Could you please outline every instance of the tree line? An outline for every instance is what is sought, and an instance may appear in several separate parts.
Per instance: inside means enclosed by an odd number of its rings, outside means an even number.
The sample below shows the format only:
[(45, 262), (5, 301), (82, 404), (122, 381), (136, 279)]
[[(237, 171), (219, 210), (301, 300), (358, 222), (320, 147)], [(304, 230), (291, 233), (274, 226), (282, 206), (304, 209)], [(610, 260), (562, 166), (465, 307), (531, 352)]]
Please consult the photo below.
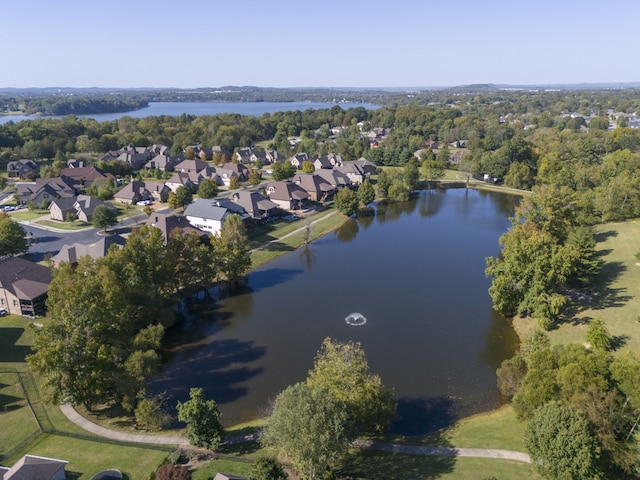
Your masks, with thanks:
[(35, 353), (27, 357), (31, 368), (41, 375), (50, 400), (56, 403), (83, 404), (89, 411), (97, 404), (112, 400), (131, 412), (144, 397), (145, 380), (159, 370), (161, 346), (165, 330), (176, 322), (176, 299), (207, 289), (215, 282), (223, 281), (235, 285), (248, 272), (251, 263), (247, 238), (242, 221), (237, 215), (230, 215), (219, 236), (212, 236), (205, 242), (195, 233), (183, 234), (180, 229), (173, 230), (166, 244), (160, 230), (154, 227), (144, 226), (131, 232), (123, 249), (112, 247), (104, 258), (94, 259), (87, 257), (79, 259), (77, 267), (65, 262), (55, 269), (47, 300), (48, 320), (36, 333), (33, 346)]

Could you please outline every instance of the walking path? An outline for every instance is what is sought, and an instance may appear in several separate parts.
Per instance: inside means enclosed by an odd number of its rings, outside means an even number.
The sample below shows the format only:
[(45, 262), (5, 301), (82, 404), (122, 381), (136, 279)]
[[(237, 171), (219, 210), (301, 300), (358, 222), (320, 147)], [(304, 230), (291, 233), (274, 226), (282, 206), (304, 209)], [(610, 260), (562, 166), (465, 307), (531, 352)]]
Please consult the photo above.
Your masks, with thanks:
[[(530, 463), (530, 458), (527, 454), (515, 451), (471, 448), (450, 448), (409, 445), (378, 442), (367, 440), (355, 440), (352, 445), (359, 448), (364, 448), (402, 454), (419, 455), (461, 457), (477, 457), (503, 459)], [(61, 406), (62, 413), (73, 423), (90, 432), (103, 437), (124, 442), (152, 444), (177, 445), (187, 445), (188, 441), (187, 437), (140, 434), (134, 434), (107, 429), (94, 423), (82, 416), (69, 403)], [(238, 443), (257, 440), (258, 434), (250, 434), (231, 437), (224, 443)]]

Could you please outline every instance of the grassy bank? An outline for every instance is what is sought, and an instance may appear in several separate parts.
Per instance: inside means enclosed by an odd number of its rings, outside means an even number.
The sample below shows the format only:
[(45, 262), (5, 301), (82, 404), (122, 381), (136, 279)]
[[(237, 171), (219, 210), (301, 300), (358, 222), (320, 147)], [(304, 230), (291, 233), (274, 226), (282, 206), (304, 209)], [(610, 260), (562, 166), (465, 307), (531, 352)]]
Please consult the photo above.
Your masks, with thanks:
[[(571, 321), (566, 322), (548, 333), (553, 344), (582, 343), (590, 320), (598, 317), (604, 320), (620, 351), (631, 350), (636, 352), (640, 351), (640, 298), (635, 294), (640, 283), (640, 267), (636, 263), (635, 255), (640, 249), (640, 220), (618, 223), (612, 223), (596, 226), (594, 230), (598, 243), (596, 247), (603, 262), (603, 268), (594, 285), (595, 291), (590, 303), (576, 304), (576, 311)], [(514, 325), (521, 338), (526, 337), (535, 326), (535, 321), (530, 319), (514, 319)]]

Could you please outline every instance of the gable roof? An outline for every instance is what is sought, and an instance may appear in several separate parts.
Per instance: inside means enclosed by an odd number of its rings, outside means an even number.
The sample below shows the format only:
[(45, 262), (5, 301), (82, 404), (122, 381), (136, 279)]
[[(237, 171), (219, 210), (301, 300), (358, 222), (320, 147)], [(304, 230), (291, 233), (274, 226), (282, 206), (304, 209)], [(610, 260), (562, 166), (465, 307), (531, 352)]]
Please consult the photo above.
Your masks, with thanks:
[(0, 260), (0, 287), (5, 289), (20, 299), (28, 300), (32, 300), (44, 294), (48, 291), (48, 286), (52, 279), (52, 274), (50, 269), (41, 265), (34, 263), (19, 257), (5, 257)]
[(1, 478), (4, 480), (50, 480), (54, 478), (65, 478), (66, 475), (59, 476), (60, 472), (63, 471), (68, 462), (67, 461), (31, 455), (25, 455), (11, 468)]
[(63, 262), (67, 262), (71, 264), (76, 264), (81, 257), (85, 256), (89, 256), (94, 259), (103, 258), (113, 244), (118, 245), (121, 249), (126, 243), (126, 239), (117, 233), (116, 235), (102, 236), (97, 242), (90, 244), (75, 243), (71, 245), (64, 245), (61, 249), (59, 253), (52, 257), (53, 263)]
[(257, 192), (251, 192), (243, 190), (238, 191), (233, 193), (232, 198), (231, 196), (233, 202), (239, 205), (246, 211), (254, 214), (261, 212), (265, 212), (279, 207), (278, 205), (263, 195)]
[(302, 187), (305, 191), (310, 192), (329, 192), (334, 189), (333, 185), (322, 177), (318, 175), (305, 173), (297, 173), (292, 179), (293, 182)]
[(71, 167), (65, 168), (61, 170), (61, 177), (68, 177), (73, 179), (77, 181), (83, 180), (87, 183), (91, 183), (98, 178), (114, 178), (112, 174), (105, 172), (93, 166), (85, 167), (75, 168)]
[(166, 243), (169, 239), (172, 231), (176, 229), (180, 229), (185, 233), (195, 232), (201, 235), (205, 235), (206, 233), (192, 226), (186, 218), (185, 216), (177, 215), (170, 215), (162, 213), (153, 212), (148, 219), (146, 225), (160, 229)]
[(282, 201), (297, 200), (304, 200), (308, 199), (308, 192), (294, 182), (277, 181), (268, 183), (266, 189), (270, 197), (268, 198)]

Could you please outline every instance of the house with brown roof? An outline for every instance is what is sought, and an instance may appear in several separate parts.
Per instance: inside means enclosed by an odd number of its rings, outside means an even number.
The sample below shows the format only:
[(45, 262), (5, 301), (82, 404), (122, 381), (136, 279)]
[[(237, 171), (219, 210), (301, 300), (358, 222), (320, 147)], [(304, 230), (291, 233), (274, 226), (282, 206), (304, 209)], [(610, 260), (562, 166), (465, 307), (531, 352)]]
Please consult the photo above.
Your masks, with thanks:
[(62, 169), (60, 176), (74, 179), (76, 188), (80, 189), (87, 188), (92, 185), (92, 183), (98, 179), (111, 180), (115, 183), (115, 178), (111, 173), (107, 173), (93, 166), (85, 167), (76, 168), (70, 167)]
[(162, 233), (165, 243), (169, 241), (171, 233), (174, 229), (179, 229), (186, 234), (193, 232), (201, 236), (206, 236), (208, 234), (190, 224), (188, 219), (184, 216), (180, 215), (170, 215), (162, 213), (153, 212), (148, 219), (146, 224), (159, 229)]
[(236, 176), (238, 177), (239, 181), (243, 182), (248, 180), (249, 173), (249, 169), (245, 165), (241, 164), (233, 163), (225, 163), (223, 166), (216, 169), (216, 173), (221, 167), (221, 169), (235, 172)]
[(174, 166), (174, 170), (177, 172), (186, 173), (198, 173), (203, 170), (207, 167), (207, 163), (197, 159), (190, 160), (186, 159)]
[(161, 171), (167, 172), (171, 172), (175, 170), (175, 166), (185, 160), (185, 155), (175, 156), (170, 156), (166, 155), (158, 154), (150, 160), (145, 164), (145, 168), (149, 170), (157, 169)]
[(153, 197), (150, 191), (145, 187), (145, 182), (134, 180), (126, 185), (114, 195), (114, 199), (119, 202), (125, 204), (134, 204), (142, 200), (153, 200)]
[(277, 181), (273, 182), (269, 182), (265, 190), (270, 199), (281, 208), (288, 211), (302, 209), (309, 196), (307, 191), (299, 185), (293, 182), (285, 181)]
[(165, 182), (159, 181), (145, 181), (145, 185), (146, 189), (150, 192), (154, 200), (160, 202), (164, 202), (168, 201), (169, 193), (171, 190), (169, 186), (167, 186)]
[(69, 463), (67, 461), (32, 455), (25, 455), (10, 468), (0, 467), (0, 480), (66, 480), (65, 466)]
[(46, 208), (53, 199), (60, 198), (68, 198), (76, 195), (75, 181), (69, 177), (54, 177), (52, 178), (37, 179), (34, 184), (20, 184), (17, 189), (16, 196), (18, 200), (21, 204), (27, 204), (31, 202), (38, 206), (44, 206)]
[(50, 269), (36, 263), (31, 262), (20, 257), (7, 256), (0, 259), (0, 308), (5, 308), (9, 313), (32, 316), (43, 313), (49, 285), (52, 279), (52, 274)]
[(257, 192), (251, 192), (244, 190), (237, 190), (230, 197), (231, 201), (239, 205), (254, 219), (264, 219), (269, 217), (275, 215), (278, 210), (278, 205), (267, 197)]
[(335, 190), (333, 186), (322, 177), (314, 174), (302, 173), (298, 173), (292, 178), (292, 182), (303, 188), (309, 195), (309, 200), (314, 201), (323, 202), (334, 193)]

